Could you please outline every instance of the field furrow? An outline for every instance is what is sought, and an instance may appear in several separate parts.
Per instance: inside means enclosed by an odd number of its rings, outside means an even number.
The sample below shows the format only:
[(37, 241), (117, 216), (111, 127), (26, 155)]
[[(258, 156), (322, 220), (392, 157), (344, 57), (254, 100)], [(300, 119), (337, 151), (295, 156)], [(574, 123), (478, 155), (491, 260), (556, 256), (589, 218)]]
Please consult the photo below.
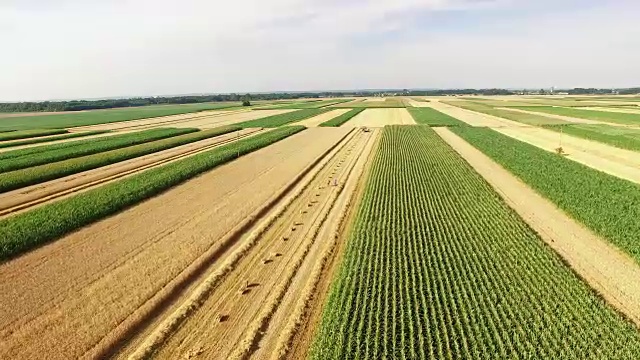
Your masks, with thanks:
[[(373, 140), (370, 133), (356, 132), (347, 139), (318, 165), (316, 169), (305, 178), (289, 198), (285, 199), (275, 212), (267, 216), (257, 227), (247, 231), (238, 252), (240, 257), (235, 264), (221, 265), (210, 273), (207, 278), (220, 277), (205, 298), (198, 301), (199, 306), (184, 322), (172, 336), (161, 343), (155, 355), (161, 358), (175, 358), (197, 353), (205, 357), (238, 358), (254, 357), (261, 360), (277, 353), (278, 341), (281, 334), (279, 330), (287, 327), (294, 312), (296, 300), (300, 297), (305, 282), (309, 281), (315, 265), (319, 263), (326, 246), (330, 246), (330, 239), (318, 237), (331, 214), (340, 217), (340, 211), (336, 212), (335, 204), (368, 142)], [(144, 357), (144, 345), (138, 349), (135, 358)], [(192, 308), (192, 304), (187, 302), (181, 306)], [(227, 316), (224, 321), (219, 320), (223, 316)]]
[[(276, 195), (315, 158), (326, 151), (344, 136), (345, 131), (333, 129), (311, 129), (243, 157), (118, 214), (68, 235), (57, 241), (2, 264), (0, 268), (0, 302), (16, 304), (10, 308), (0, 308), (0, 357), (19, 359), (33, 358), (46, 352), (50, 359), (76, 358), (88, 352), (96, 353), (109, 350), (109, 345), (135, 323), (138, 308), (152, 305), (155, 295), (206, 252), (219, 246), (222, 238)], [(157, 270), (162, 263), (162, 271)]]
[(86, 171), (47, 182), (26, 187), (0, 194), (0, 218), (14, 213), (32, 209), (65, 197), (92, 189), (105, 184), (137, 173), (173, 162), (249, 136), (258, 134), (265, 131), (257, 129), (245, 129), (232, 134), (226, 134), (165, 150), (155, 152), (151, 154)]

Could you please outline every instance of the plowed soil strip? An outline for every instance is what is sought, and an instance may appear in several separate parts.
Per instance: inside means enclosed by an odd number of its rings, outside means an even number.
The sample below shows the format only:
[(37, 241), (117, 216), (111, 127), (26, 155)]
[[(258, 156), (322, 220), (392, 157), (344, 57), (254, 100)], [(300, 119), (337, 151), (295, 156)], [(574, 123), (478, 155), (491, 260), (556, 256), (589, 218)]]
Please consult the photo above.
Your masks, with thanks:
[(48, 359), (62, 359), (77, 358), (88, 351), (206, 251), (214, 246), (242, 220), (247, 218), (264, 204), (312, 161), (337, 143), (347, 132), (343, 129), (316, 128), (307, 130), (215, 169), (123, 212), (75, 232), (55, 242), (0, 265), (0, 304), (12, 304), (0, 307), (0, 358), (33, 359), (46, 354)]
[[(371, 133), (359, 132), (338, 148), (309, 180), (303, 182), (292, 199), (287, 201), (246, 238), (245, 242), (255, 242), (254, 246), (243, 250), (241, 258), (210, 292), (200, 306), (156, 353), (159, 358), (178, 358), (198, 354), (204, 358), (243, 358), (261, 350), (259, 345), (269, 345), (271, 350), (276, 348), (280, 332), (273, 330), (285, 328), (288, 320), (280, 310), (281, 305), (294, 310), (296, 301), (302, 294), (304, 281), (308, 280), (315, 266), (320, 260), (325, 244), (319, 244), (317, 236), (330, 213), (357, 161), (371, 138)], [(257, 352), (254, 357), (261, 358), (265, 353)], [(337, 181), (338, 186), (333, 186), (333, 181)], [(209, 276), (217, 276), (215, 271)], [(144, 355), (143, 351), (135, 355)]]
[(0, 194), (0, 218), (19, 212), (25, 211), (80, 192), (86, 191), (105, 184), (146, 170), (173, 162), (249, 136), (255, 135), (264, 131), (259, 129), (247, 129), (231, 134), (227, 134), (166, 150), (129, 160), (47, 182)]
[(637, 280), (640, 276), (640, 267), (628, 256), (612, 246), (569, 217), (548, 200), (538, 194), (484, 154), (447, 129), (441, 128), (435, 131), (481, 175), (482, 175), (504, 200), (512, 208), (537, 232), (546, 243), (563, 257), (576, 273), (580, 276), (606, 300), (640, 326), (640, 284)]
[(386, 125), (414, 125), (416, 124), (413, 118), (405, 108), (384, 108), (380, 109), (367, 109), (356, 115), (349, 121), (343, 124), (342, 127), (383, 127)]

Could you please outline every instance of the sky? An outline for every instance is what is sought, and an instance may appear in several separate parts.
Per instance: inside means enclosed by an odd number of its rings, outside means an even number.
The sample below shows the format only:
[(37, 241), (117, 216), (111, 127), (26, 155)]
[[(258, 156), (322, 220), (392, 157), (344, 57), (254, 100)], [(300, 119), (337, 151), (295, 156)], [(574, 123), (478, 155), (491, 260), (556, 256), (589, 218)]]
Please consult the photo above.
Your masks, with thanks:
[(640, 0), (244, 0), (240, 1), (198, 0), (0, 0), (0, 101), (21, 101), (233, 92), (301, 91), (398, 88), (512, 88), (631, 87), (640, 85)]

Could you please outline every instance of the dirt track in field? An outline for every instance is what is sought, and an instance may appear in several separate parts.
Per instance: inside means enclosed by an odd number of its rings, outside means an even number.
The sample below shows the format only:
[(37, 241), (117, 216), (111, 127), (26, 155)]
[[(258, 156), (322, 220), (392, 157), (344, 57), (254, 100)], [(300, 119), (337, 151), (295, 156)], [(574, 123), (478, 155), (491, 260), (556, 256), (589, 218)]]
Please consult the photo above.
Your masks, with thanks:
[[(177, 315), (164, 320), (164, 324), (172, 324), (172, 318), (183, 318), (181, 326), (166, 340), (167, 325), (156, 325), (156, 330), (146, 334), (145, 341), (140, 342), (132, 358), (145, 358), (145, 350), (155, 349), (157, 358), (182, 358), (197, 354), (202, 358), (236, 359), (249, 357), (259, 359), (277, 358), (279, 354), (285, 355), (286, 342), (295, 335), (295, 324), (306, 306), (307, 298), (313, 294), (315, 283), (321, 272), (321, 267), (336, 243), (335, 234), (360, 177), (365, 161), (378, 133), (353, 132), (308, 175), (288, 197), (241, 241), (243, 245), (235, 250), (239, 258), (235, 264), (214, 269), (207, 275), (205, 282), (216, 280), (210, 291), (201, 297), (186, 301), (174, 311)], [(199, 304), (185, 319), (179, 309), (192, 309), (193, 304)], [(336, 178), (339, 186), (327, 185)], [(224, 321), (220, 322), (220, 316), (229, 316)]]
[(128, 160), (91, 170), (0, 194), (0, 218), (31, 209), (98, 187), (110, 182), (185, 158), (227, 143), (259, 133), (261, 129), (246, 129), (241, 131), (223, 135), (199, 141)]
[(337, 143), (347, 133), (346, 129), (314, 128), (305, 131), (211, 171), (123, 212), (75, 232), (54, 242), (0, 265), (0, 303), (12, 305), (0, 307), (0, 358), (33, 359), (46, 354), (48, 359), (68, 359), (93, 354), (112, 338), (136, 321), (140, 311), (152, 305), (162, 288), (168, 285), (204, 253), (221, 249), (220, 240), (242, 221), (264, 206), (310, 163)]
[(478, 172), (498, 193), (539, 235), (545, 242), (567, 261), (571, 268), (606, 300), (640, 326), (640, 284), (637, 280), (640, 276), (640, 268), (634, 260), (572, 219), (556, 207), (553, 203), (539, 195), (509, 172), (446, 128), (440, 128), (435, 131)]
[(349, 109), (335, 109), (337, 110), (332, 110), (310, 118), (297, 122), (291, 125), (301, 125), (309, 127), (317, 127), (322, 123), (328, 121), (351, 110)]
[(462, 121), (474, 126), (488, 126), (503, 134), (535, 146), (553, 153), (557, 147), (562, 146), (567, 158), (617, 177), (638, 183), (640, 183), (640, 157), (637, 152), (618, 148), (598, 142), (588, 140), (533, 126), (520, 124), (516, 122), (439, 103), (435, 108)]
[(358, 127), (383, 127), (386, 125), (414, 125), (416, 124), (413, 118), (405, 108), (379, 108), (381, 109), (368, 108), (361, 112), (345, 123), (341, 127), (351, 128)]

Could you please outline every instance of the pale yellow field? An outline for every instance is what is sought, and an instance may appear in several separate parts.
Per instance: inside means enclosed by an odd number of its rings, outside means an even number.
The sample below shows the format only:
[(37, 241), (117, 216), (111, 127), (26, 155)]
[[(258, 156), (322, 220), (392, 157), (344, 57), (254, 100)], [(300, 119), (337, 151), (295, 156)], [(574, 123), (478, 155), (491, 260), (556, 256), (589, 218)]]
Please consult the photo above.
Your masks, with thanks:
[(363, 111), (350, 120), (341, 126), (343, 127), (383, 127), (386, 125), (414, 125), (416, 124), (413, 118), (405, 108), (383, 108), (379, 109), (367, 109)]

